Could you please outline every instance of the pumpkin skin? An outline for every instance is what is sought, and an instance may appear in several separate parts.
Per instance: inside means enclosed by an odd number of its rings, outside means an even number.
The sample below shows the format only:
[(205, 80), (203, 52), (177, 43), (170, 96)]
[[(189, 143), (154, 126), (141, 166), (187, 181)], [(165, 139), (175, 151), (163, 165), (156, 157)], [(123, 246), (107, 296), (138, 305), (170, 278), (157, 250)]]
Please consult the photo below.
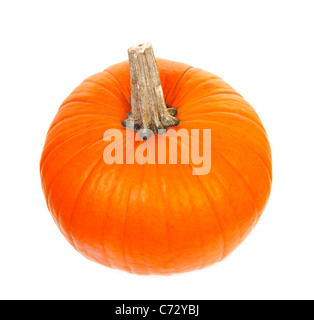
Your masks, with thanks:
[[(266, 132), (256, 112), (236, 91), (218, 77), (208, 72), (180, 63), (156, 58), (167, 107), (177, 108), (180, 124), (170, 129), (211, 129), (211, 170), (208, 175), (194, 176), (189, 165), (175, 164), (116, 164), (108, 165), (103, 160), (104, 149), (111, 142), (103, 141), (104, 130), (115, 128), (120, 129), (126, 140), (126, 129), (120, 125), (130, 110), (130, 79), (128, 62), (122, 62), (88, 78), (71, 93), (61, 106), (48, 132), (40, 164), (42, 186), (48, 207), (59, 229), (71, 245), (84, 256), (103, 265), (142, 275), (153, 274), (166, 275), (200, 269), (222, 260), (232, 252), (247, 236), (260, 218), (269, 197), (272, 180), (272, 168), (271, 151)], [(145, 141), (135, 141), (135, 150)]]

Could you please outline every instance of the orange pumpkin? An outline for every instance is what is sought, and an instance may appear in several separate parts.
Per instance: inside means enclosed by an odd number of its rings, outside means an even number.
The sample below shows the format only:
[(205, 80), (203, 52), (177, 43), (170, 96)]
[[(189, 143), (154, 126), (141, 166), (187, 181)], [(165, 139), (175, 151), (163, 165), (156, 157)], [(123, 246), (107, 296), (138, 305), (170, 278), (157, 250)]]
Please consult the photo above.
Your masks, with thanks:
[[(87, 258), (107, 266), (139, 274), (173, 274), (202, 268), (224, 259), (246, 238), (259, 219), (270, 194), (272, 175), (271, 151), (266, 132), (256, 112), (235, 90), (218, 77), (208, 72), (180, 63), (157, 58), (161, 84), (167, 106), (176, 108), (180, 124), (170, 129), (211, 129), (211, 171), (206, 175), (193, 175), (189, 164), (106, 164), (103, 160), (104, 149), (112, 142), (103, 140), (104, 131), (111, 128), (120, 129), (123, 139), (114, 143), (126, 142), (127, 130), (121, 124), (131, 109), (130, 100), (131, 94), (129, 62), (122, 62), (90, 77), (77, 87), (62, 104), (48, 132), (40, 164), (42, 186), (51, 214), (62, 233), (75, 249)], [(135, 141), (136, 133), (132, 137), (136, 150), (149, 141)], [(162, 143), (167, 143), (162, 134), (155, 136)]]

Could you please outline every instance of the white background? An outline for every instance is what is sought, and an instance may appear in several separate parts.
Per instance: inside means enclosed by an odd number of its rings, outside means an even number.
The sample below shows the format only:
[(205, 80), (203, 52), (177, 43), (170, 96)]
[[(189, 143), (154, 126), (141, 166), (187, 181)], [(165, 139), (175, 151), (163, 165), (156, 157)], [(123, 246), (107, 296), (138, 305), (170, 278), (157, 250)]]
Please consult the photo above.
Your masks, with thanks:
[[(314, 109), (314, 1), (265, 1), (183, 1), (139, 1), (135, 0), (89, 1), (29, 1), (0, 1), (0, 105), (1, 173), (0, 232), (0, 299), (310, 299), (314, 299), (314, 212), (313, 131)], [(145, 41), (152, 41), (156, 56), (189, 64), (215, 73), (229, 83), (249, 101), (259, 114), (268, 133), (273, 153), (273, 188), (269, 203), (258, 225), (242, 245), (225, 261), (207, 269), (169, 277), (142, 277), (107, 268), (85, 259), (68, 244), (55, 225), (46, 207), (40, 184), (39, 161), (47, 130), (60, 104), (75, 87), (87, 77), (127, 58), (127, 47)]]

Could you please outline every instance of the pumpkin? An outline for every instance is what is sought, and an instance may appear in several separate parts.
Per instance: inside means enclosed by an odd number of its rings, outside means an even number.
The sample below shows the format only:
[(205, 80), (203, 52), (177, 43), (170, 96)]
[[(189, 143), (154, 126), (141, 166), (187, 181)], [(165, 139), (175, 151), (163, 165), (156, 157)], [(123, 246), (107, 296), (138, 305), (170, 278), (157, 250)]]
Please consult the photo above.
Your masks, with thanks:
[[(257, 114), (245, 99), (225, 82), (211, 73), (185, 64), (154, 57), (150, 43), (129, 48), (129, 61), (116, 64), (90, 77), (81, 83), (62, 104), (49, 129), (41, 158), (40, 167), (42, 186), (48, 207), (56, 224), (69, 243), (85, 257), (106, 266), (142, 275), (155, 274), (167, 275), (200, 269), (224, 259), (246, 238), (258, 221), (269, 198), (272, 180), (272, 168), (271, 151), (266, 132)], [(154, 139), (169, 151), (166, 134), (155, 134), (157, 127), (173, 133), (184, 128), (189, 136), (194, 129), (211, 129), (211, 168), (208, 174), (193, 174), (191, 163), (136, 163), (104, 163), (104, 152), (109, 145), (126, 143), (128, 139), (135, 144), (132, 154), (124, 152), (124, 161)], [(115, 128), (121, 132), (121, 138), (114, 141), (104, 138), (104, 131)], [(154, 108), (159, 118), (157, 122), (148, 116), (146, 123), (143, 114)], [(138, 139), (139, 131), (149, 127), (154, 135)], [(137, 125), (134, 130), (125, 127), (125, 119), (132, 119)], [(182, 147), (184, 143), (178, 143), (178, 155)], [(205, 142), (200, 137), (200, 144)]]

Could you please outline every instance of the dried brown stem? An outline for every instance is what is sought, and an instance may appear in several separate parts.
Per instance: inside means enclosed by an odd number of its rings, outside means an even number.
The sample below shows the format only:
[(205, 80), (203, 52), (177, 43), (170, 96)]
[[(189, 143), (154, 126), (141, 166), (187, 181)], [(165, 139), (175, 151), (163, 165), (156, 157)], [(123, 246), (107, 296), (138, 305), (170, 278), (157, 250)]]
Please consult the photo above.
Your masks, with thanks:
[(174, 108), (167, 108), (164, 98), (158, 69), (151, 43), (146, 43), (133, 46), (128, 49), (129, 63), (131, 83), (131, 103), (132, 111), (128, 115), (128, 119), (122, 123), (125, 125), (127, 120), (134, 121), (134, 125), (135, 131), (149, 129), (154, 133), (158, 133), (158, 129), (166, 129), (169, 127), (175, 126), (180, 123), (178, 119), (174, 117), (178, 111)]

